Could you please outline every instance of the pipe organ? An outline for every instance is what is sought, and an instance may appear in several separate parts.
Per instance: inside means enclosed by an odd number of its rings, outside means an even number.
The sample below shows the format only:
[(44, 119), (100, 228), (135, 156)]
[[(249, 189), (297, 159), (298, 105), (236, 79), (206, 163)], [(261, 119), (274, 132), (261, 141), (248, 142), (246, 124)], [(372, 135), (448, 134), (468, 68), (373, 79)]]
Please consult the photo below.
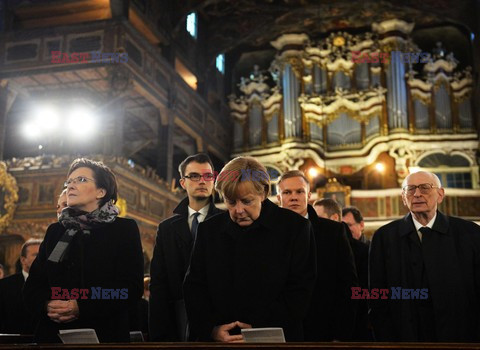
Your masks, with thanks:
[[(240, 79), (238, 94), (229, 97), (229, 105), (234, 124), (234, 153), (259, 157), (263, 162), (282, 171), (305, 164), (308, 159), (329, 174), (353, 174), (372, 164), (382, 152), (394, 158), (399, 183), (406, 175), (410, 167), (416, 167), (422, 158), (437, 151), (463, 154), (472, 166), (477, 166), (475, 153), (478, 148), (478, 135), (475, 128), (472, 98), (473, 80), (470, 66), (460, 69), (457, 60), (438, 43), (433, 52), (423, 53), (410, 36), (415, 24), (393, 19), (372, 25), (371, 31), (356, 35), (345, 32), (332, 33), (323, 39), (315, 40), (304, 34), (284, 34), (271, 43), (276, 53), (268, 69), (262, 70), (256, 65), (251, 75)], [(286, 156), (295, 158), (287, 161)]]

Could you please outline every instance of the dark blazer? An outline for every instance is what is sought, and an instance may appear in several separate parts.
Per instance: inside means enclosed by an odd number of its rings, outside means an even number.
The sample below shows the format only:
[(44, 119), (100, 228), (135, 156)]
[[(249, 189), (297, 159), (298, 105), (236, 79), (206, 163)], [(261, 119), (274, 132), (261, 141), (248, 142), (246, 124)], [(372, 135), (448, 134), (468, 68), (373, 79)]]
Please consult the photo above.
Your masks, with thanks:
[[(66, 257), (61, 263), (55, 263), (47, 260), (50, 254), (65, 231), (64, 227), (59, 223), (55, 223), (49, 226), (38, 255), (31, 267), (29, 276), (24, 287), (24, 297), (27, 305), (33, 313), (36, 321), (35, 337), (37, 342), (61, 342), (57, 334), (59, 329), (88, 328), (95, 329), (100, 342), (129, 342), (129, 308), (136, 304), (143, 294), (143, 255), (138, 226), (134, 220), (122, 218), (117, 218), (114, 222), (92, 230), (90, 234), (77, 233), (73, 239)], [(59, 287), (67, 289), (80, 288), (85, 288), (89, 289), (88, 299), (81, 299), (77, 300), (79, 308), (79, 319), (72, 322), (60, 324), (48, 319), (45, 305), (52, 297), (51, 287)], [(113, 300), (91, 299), (93, 287), (117, 289), (128, 288), (128, 299), (124, 300), (120, 299)]]
[(22, 291), (24, 284), (24, 277), (22, 273), (18, 273), (0, 280), (0, 333), (15, 334), (33, 334), (33, 327), (32, 318), (30, 312), (27, 310), (23, 300)]
[[(365, 240), (360, 239), (358, 240), (354, 238), (347, 224), (343, 222), (342, 225), (343, 225), (353, 253), (355, 261), (356, 270), (360, 287), (364, 288), (368, 288), (368, 258), (370, 241), (366, 240), (364, 235), (360, 236)], [(368, 314), (368, 300), (357, 300), (358, 304), (357, 305), (355, 322), (352, 341), (373, 341), (371, 333), (369, 329)]]
[(238, 321), (250, 324), (254, 327), (282, 327), (287, 341), (303, 341), (303, 328), (302, 323), (309, 306), (316, 275), (315, 250), (310, 222), (290, 210), (280, 208), (267, 199), (263, 201), (260, 216), (250, 226), (243, 228), (234, 223), (227, 212), (215, 216), (200, 224), (190, 266), (185, 278), (184, 293), (187, 313), (191, 328), (191, 340), (212, 341), (211, 332), (215, 326)]
[[(428, 287), (428, 300), (409, 300), (387, 299), (371, 300), (371, 316), (377, 341), (408, 341), (475, 342), (480, 340), (480, 225), (454, 217), (449, 217), (437, 211), (437, 216), (431, 233), (424, 235), (421, 244), (410, 213), (402, 219), (394, 221), (380, 228), (373, 236), (370, 253), (370, 288), (389, 288), (391, 297), (391, 287), (414, 288)], [(426, 315), (429, 322), (420, 322)]]
[(314, 230), (317, 260), (317, 278), (310, 308), (304, 323), (305, 341), (330, 341), (335, 340), (350, 341), (352, 336), (355, 318), (355, 301), (351, 299), (351, 287), (358, 287), (358, 282), (353, 255), (343, 225), (338, 222), (318, 217), (313, 207), (309, 205), (308, 210), (309, 219)]
[[(150, 270), (151, 277), (149, 307), (149, 340), (154, 341), (177, 341), (184, 340), (186, 321), (182, 288), (183, 282), (189, 263), (193, 243), (193, 239), (188, 223), (188, 197), (182, 200), (173, 211), (175, 215), (161, 222), (158, 228)], [(206, 219), (222, 212), (211, 202)], [(182, 320), (181, 313), (185, 314)]]

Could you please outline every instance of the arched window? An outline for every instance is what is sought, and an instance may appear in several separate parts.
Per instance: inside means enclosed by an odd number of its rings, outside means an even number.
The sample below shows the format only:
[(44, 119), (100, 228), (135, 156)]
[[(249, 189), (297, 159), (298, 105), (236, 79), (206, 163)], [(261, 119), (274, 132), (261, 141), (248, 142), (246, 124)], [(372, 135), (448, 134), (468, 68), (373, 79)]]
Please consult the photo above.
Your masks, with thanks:
[(225, 58), (224, 54), (219, 54), (216, 58), (216, 67), (219, 72), (223, 74), (225, 73)]
[(186, 24), (186, 29), (189, 34), (195, 39), (197, 39), (197, 25), (198, 27), (197, 20), (197, 16), (195, 12), (191, 12), (187, 17)]
[(277, 194), (277, 192), (276, 185), (280, 177), (281, 173), (280, 171), (275, 168), (268, 166), (266, 166), (267, 172), (270, 177), (270, 184), (271, 182), (270, 191), (270, 196), (273, 196)]
[(434, 153), (423, 158), (418, 162), (418, 166), (423, 170), (430, 171), (436, 174), (440, 178), (443, 187), (450, 188), (473, 188), (472, 176), (474, 169), (468, 159), (461, 155), (448, 155), (441, 153)]

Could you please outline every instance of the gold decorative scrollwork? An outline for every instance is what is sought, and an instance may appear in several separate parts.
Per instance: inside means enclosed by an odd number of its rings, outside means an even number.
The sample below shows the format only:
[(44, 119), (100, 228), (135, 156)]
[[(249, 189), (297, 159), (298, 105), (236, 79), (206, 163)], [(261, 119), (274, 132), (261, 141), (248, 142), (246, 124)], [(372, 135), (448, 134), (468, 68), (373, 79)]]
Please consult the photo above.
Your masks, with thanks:
[(312, 122), (316, 124), (317, 126), (321, 128), (329, 124), (339, 117), (340, 113), (341, 112), (337, 113), (334, 113), (325, 115), (323, 118), (314, 116), (307, 115), (306, 118), (308, 122)]
[(339, 35), (340, 36), (336, 36), (333, 40), (333, 45), (336, 46), (344, 46), (346, 42), (345, 38), (343, 36)]
[(15, 179), (12, 175), (7, 172), (7, 167), (4, 162), (0, 162), (0, 234), (4, 231), (12, 221), (18, 199), (18, 187)]
[(342, 106), (334, 113), (327, 114), (322, 118), (317, 118), (311, 115), (306, 116), (308, 122), (313, 122), (320, 127), (322, 127), (329, 124), (339, 117), (343, 113), (347, 114), (351, 118), (359, 122), (359, 123), (363, 123), (368, 124), (370, 120), (374, 117), (381, 115), (382, 111), (374, 110), (371, 112), (360, 115), (358, 111), (353, 111), (343, 106)]
[(447, 77), (443, 75), (439, 75), (438, 78), (436, 77), (434, 85), (434, 92), (437, 92), (440, 88), (443, 85), (447, 91), (447, 92), (450, 96), (450, 83)]
[(469, 99), (472, 97), (472, 90), (467, 91), (469, 92), (462, 94), (464, 95), (456, 96), (458, 95), (454, 93), (454, 101), (455, 103), (460, 104)]
[(426, 94), (422, 94), (418, 93), (414, 90), (411, 91), (413, 101), (417, 100), (421, 102), (423, 105), (428, 106), (430, 105), (431, 101), (431, 93)]
[(297, 78), (297, 79), (301, 79), (303, 75), (303, 70), (304, 68), (302, 60), (296, 57), (289, 57), (287, 60), (287, 64), (288, 62), (291, 66), (294, 73)]
[(351, 205), (350, 204), (351, 190), (351, 186), (346, 186), (339, 183), (336, 178), (329, 178), (327, 184), (323, 187), (317, 189), (318, 198), (330, 198), (334, 200), (338, 203), (343, 207)]
[(118, 197), (115, 205), (118, 207), (120, 211), (118, 216), (121, 217), (125, 217), (127, 214), (127, 203), (126, 199), (122, 198), (119, 195)]

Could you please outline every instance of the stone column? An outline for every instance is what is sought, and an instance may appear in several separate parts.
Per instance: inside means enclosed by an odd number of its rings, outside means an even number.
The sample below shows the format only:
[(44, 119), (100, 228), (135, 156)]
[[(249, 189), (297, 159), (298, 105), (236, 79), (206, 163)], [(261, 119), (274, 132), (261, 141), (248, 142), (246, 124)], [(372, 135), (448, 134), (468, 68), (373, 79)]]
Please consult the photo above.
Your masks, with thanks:
[[(170, 109), (166, 109), (158, 113), (159, 125), (157, 144), (157, 171), (158, 175), (164, 179), (169, 183), (171, 183), (173, 176), (173, 134), (174, 132), (173, 113)], [(168, 114), (162, 118), (161, 113)]]
[(4, 154), (5, 142), (5, 136), (7, 120), (7, 116), (9, 111), (15, 100), (16, 96), (14, 92), (10, 91), (8, 87), (8, 83), (4, 80), (5, 81), (0, 81), (0, 159), (3, 159)]

